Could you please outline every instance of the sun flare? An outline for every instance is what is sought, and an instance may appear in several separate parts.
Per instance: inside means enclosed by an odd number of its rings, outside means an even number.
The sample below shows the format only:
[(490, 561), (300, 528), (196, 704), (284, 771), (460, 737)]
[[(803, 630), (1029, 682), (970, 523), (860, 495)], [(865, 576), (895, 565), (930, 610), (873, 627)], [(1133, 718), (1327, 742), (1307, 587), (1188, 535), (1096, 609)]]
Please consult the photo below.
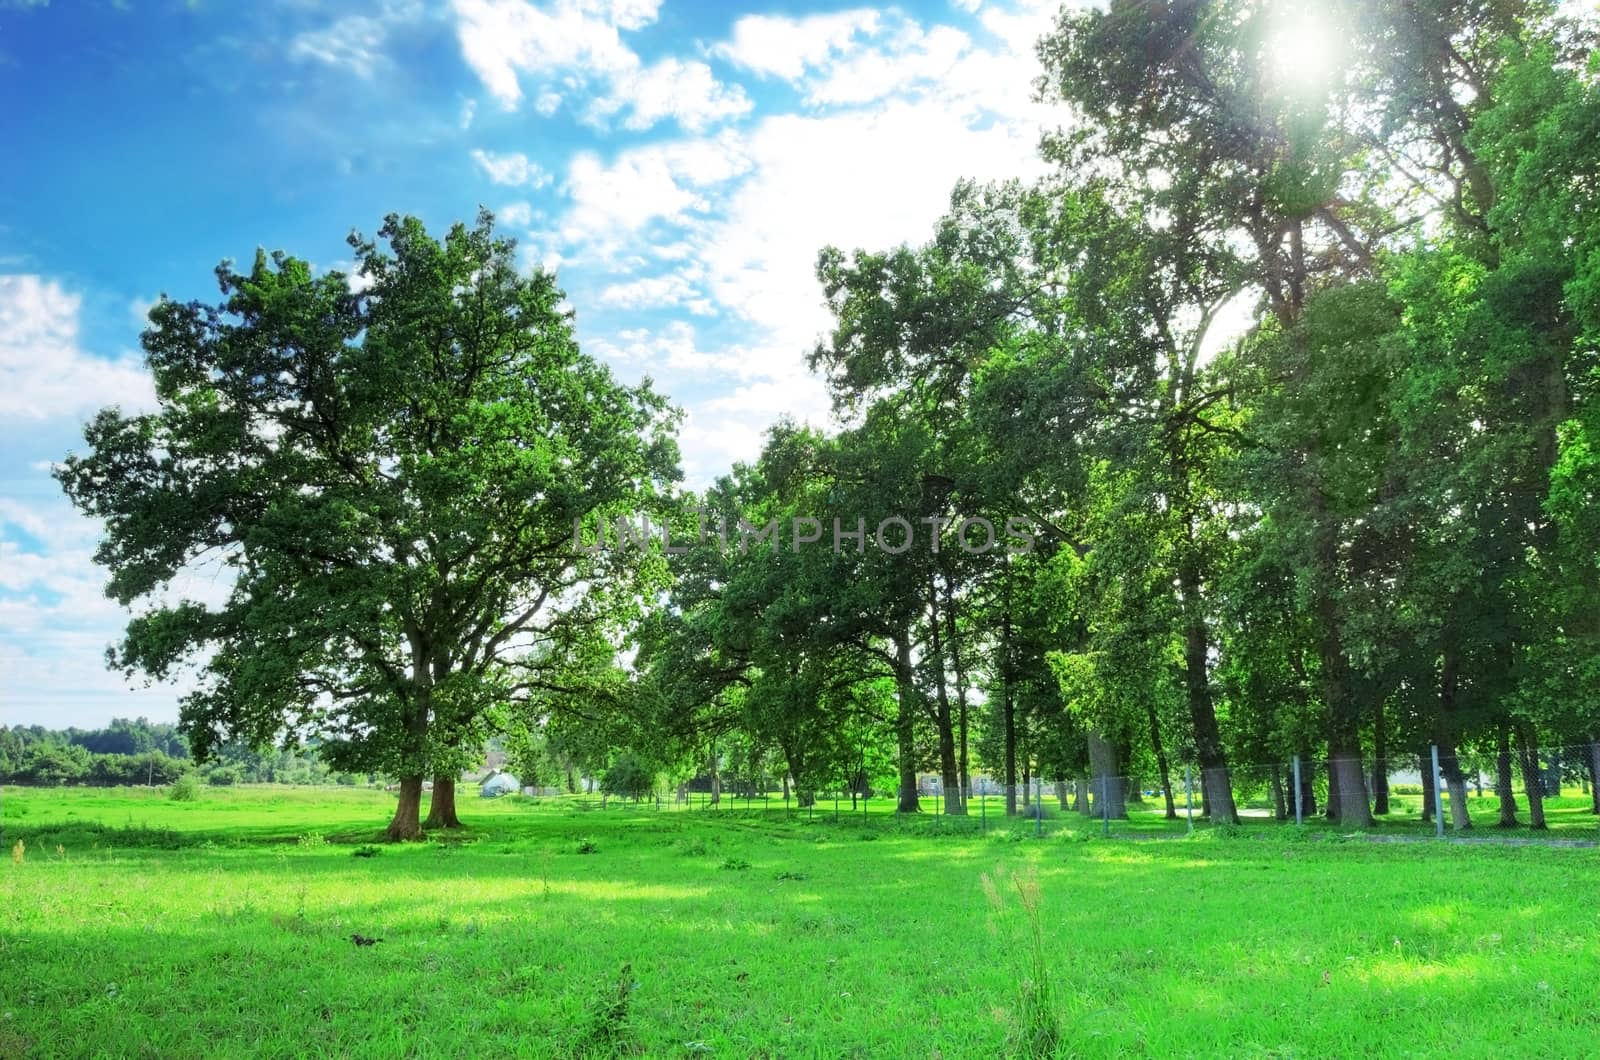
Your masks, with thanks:
[(1267, 55), (1274, 73), (1284, 84), (1305, 88), (1312, 88), (1326, 85), (1335, 71), (1340, 50), (1340, 35), (1336, 26), (1309, 5), (1286, 5), (1275, 19), (1267, 44)]

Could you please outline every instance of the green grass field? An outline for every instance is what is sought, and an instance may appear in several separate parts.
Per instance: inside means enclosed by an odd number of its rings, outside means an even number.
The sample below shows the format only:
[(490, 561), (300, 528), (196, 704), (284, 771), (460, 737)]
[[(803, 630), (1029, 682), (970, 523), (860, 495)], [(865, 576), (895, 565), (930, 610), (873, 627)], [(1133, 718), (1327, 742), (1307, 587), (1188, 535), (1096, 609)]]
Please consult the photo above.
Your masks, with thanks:
[[(0, 854), (0, 1055), (970, 1057), (1021, 1055), (1030, 949), (1013, 890), (998, 913), (984, 893), (983, 875), (1037, 876), (1050, 1012), (1061, 1028), (1061, 1054), (1244, 1057), (1593, 1055), (1600, 1040), (1600, 850), (1370, 843), (1274, 826), (1167, 841), (1102, 840), (1075, 828), (1034, 839), (1030, 822), (974, 834), (945, 820), (786, 814), (589, 808), (573, 800), (463, 800), (467, 835), (359, 856), (386, 819), (394, 796), (366, 789), (205, 789), (195, 803), (170, 802), (160, 790), (8, 790), (3, 797), (4, 847), (23, 840), (22, 860)], [(354, 933), (384, 941), (358, 947)]]

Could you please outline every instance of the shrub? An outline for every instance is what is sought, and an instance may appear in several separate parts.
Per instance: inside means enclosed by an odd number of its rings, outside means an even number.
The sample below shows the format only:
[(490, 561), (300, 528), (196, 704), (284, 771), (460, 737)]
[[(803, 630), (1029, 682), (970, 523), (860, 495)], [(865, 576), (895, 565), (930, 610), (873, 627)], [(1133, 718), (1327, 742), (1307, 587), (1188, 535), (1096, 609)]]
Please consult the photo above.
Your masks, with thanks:
[(207, 779), (209, 784), (213, 786), (231, 786), (239, 783), (242, 778), (239, 769), (230, 766), (213, 769), (208, 775)]
[(193, 774), (185, 773), (173, 781), (168, 789), (168, 798), (173, 801), (180, 802), (187, 802), (196, 801), (199, 796), (199, 786)]
[(601, 784), (602, 791), (607, 794), (639, 800), (652, 792), (655, 777), (632, 755), (624, 754), (617, 758), (603, 776)]

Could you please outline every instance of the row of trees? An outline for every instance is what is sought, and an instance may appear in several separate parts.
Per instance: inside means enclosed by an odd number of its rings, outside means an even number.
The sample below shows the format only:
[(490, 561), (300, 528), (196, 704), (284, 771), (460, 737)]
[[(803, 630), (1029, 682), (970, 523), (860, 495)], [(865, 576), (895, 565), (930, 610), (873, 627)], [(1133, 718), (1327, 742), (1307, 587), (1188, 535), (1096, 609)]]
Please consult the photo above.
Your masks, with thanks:
[[(456, 825), (453, 778), (495, 732), (597, 775), (622, 751), (640, 768), (715, 769), (730, 752), (777, 762), (805, 804), (824, 783), (860, 790), (887, 766), (902, 810), (918, 810), (917, 770), (938, 769), (947, 813), (961, 813), (975, 758), (1016, 788), (1022, 777), (1091, 777), (1120, 814), (1125, 776), (1196, 761), (1212, 817), (1232, 821), (1243, 764), (1326, 758), (1329, 814), (1357, 827), (1385, 808), (1386, 760), (1439, 745), (1451, 797), (1465, 802), (1464, 750), (1492, 753), (1509, 820), (1514, 764), (1536, 800), (1542, 744), (1597, 741), (1597, 327), (1600, 323), (1600, 103), (1588, 31), (1535, 0), (1294, 3), (1117, 0), (1094, 11), (1068, 6), (1040, 45), (1039, 95), (1063, 115), (1041, 146), (1052, 174), (1032, 184), (960, 185), (927, 243), (877, 251), (824, 249), (816, 268), (835, 322), (811, 355), (846, 427), (835, 435), (780, 422), (760, 455), (693, 497), (676, 491), (675, 413), (649, 386), (625, 387), (578, 350), (553, 277), (521, 274), (487, 214), (435, 241), (414, 219), (389, 218), (376, 244), (352, 236), (362, 284), (282, 256), (220, 271), (221, 304), (159, 302), (143, 339), (162, 409), (144, 417), (102, 412), (58, 475), (71, 498), (108, 529), (99, 553), (121, 602), (157, 601), (133, 620), (114, 662), (160, 678), (202, 659), (181, 723), (201, 757), (225, 744), (314, 735), (336, 766), (401, 778), (393, 838), (420, 835), (422, 778), (435, 776), (428, 826)], [(224, 605), (164, 602), (178, 572), (208, 562), (233, 575)], [(600, 527), (643, 514), (689, 548), (597, 547)], [(748, 549), (704, 530), (777, 523), (781, 537)], [(1288, 51), (1289, 40), (1326, 46), (1322, 64)]]
[(368, 782), (372, 778), (333, 773), (312, 748), (252, 747), (237, 743), (224, 744), (202, 768), (191, 759), (187, 741), (173, 724), (118, 718), (101, 730), (52, 730), (37, 725), (0, 728), (0, 783), (48, 786), (81, 784), (97, 786), (164, 785), (198, 768), (208, 782), (223, 785), (244, 782), (303, 784)]
[[(690, 715), (689, 732), (741, 731), (780, 751), (803, 792), (850, 769), (863, 727), (893, 738), (903, 811), (917, 809), (916, 768), (930, 759), (942, 775), (946, 812), (960, 813), (973, 732), (969, 692), (985, 705), (978, 740), (1014, 791), (1021, 762), (1053, 778), (1091, 774), (1121, 813), (1120, 776), (1166, 770), (1174, 753), (1198, 764), (1210, 815), (1232, 821), (1238, 765), (1327, 758), (1329, 815), (1358, 827), (1385, 810), (1389, 761), (1437, 744), (1457, 821), (1465, 818), (1465, 750), (1485, 750), (1496, 760), (1503, 824), (1515, 821), (1512, 768), (1520, 764), (1537, 827), (1543, 742), (1591, 745), (1586, 769), (1600, 769), (1600, 701), (1596, 697), (1596, 327), (1600, 322), (1600, 215), (1596, 211), (1600, 110), (1589, 35), (1539, 3), (1128, 4), (1064, 13), (1041, 45), (1040, 96), (1063, 107), (1063, 123), (1042, 145), (1055, 173), (1034, 185), (960, 186), (929, 243), (879, 252), (824, 250), (817, 266), (836, 324), (811, 356), (850, 427), (833, 438), (787, 424), (774, 429), (760, 460), (716, 484), (702, 502), (718, 515), (946, 525), (1021, 517), (1038, 529), (1037, 549), (972, 553), (947, 530), (938, 549), (814, 549), (773, 557), (709, 547), (679, 561), (671, 599), (641, 629), (642, 689), (657, 706), (650, 732)], [(1320, 78), (1289, 66), (1275, 50), (1316, 19), (1337, 55)], [(1244, 310), (1247, 327), (1220, 334), (1217, 323)]]

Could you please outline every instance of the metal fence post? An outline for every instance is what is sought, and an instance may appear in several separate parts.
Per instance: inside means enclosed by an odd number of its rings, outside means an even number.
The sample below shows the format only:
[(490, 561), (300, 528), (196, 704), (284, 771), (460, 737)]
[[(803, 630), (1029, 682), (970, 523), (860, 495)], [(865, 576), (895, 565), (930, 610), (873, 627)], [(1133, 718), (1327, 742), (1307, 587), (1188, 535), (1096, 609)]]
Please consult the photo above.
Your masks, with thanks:
[(1187, 831), (1189, 835), (1193, 833), (1192, 776), (1190, 764), (1185, 764), (1185, 786), (1187, 821)]
[(1109, 774), (1102, 775), (1102, 799), (1103, 835), (1109, 837), (1109, 800), (1108, 796), (1109, 786)]
[(1292, 762), (1292, 768), (1294, 792), (1295, 822), (1297, 826), (1303, 825), (1303, 792), (1301, 780), (1301, 763), (1299, 755), (1294, 755)]
[(1434, 743), (1430, 748), (1434, 794), (1435, 798), (1435, 813), (1436, 837), (1442, 839), (1444, 835), (1444, 824), (1443, 820), (1445, 800), (1441, 797), (1443, 793), (1440, 786), (1441, 781), (1438, 747)]

